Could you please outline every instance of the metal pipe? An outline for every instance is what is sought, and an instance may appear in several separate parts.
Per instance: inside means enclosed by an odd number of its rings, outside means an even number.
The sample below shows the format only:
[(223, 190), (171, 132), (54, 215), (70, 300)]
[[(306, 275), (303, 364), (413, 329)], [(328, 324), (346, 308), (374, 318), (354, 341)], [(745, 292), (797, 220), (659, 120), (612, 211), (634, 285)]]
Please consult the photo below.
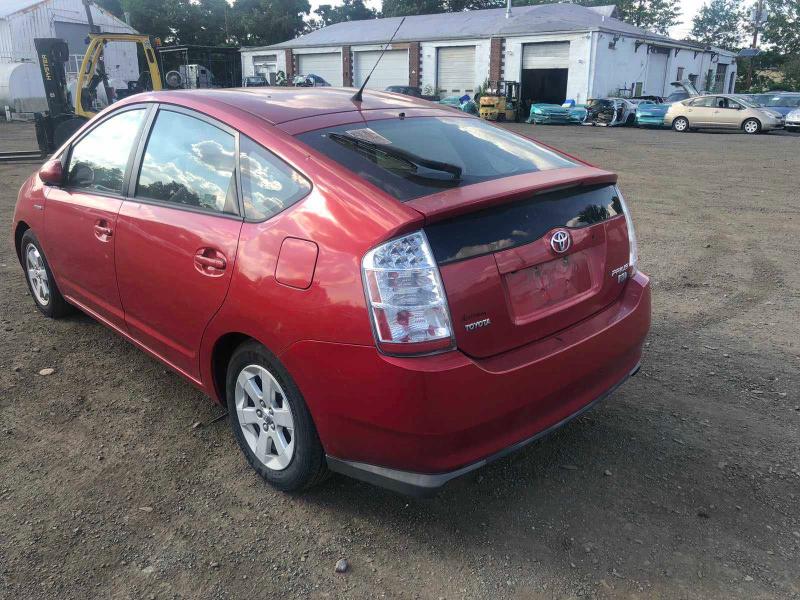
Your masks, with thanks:
[(512, 0), (507, 0), (506, 7), (505, 18), (510, 18), (511, 16)]

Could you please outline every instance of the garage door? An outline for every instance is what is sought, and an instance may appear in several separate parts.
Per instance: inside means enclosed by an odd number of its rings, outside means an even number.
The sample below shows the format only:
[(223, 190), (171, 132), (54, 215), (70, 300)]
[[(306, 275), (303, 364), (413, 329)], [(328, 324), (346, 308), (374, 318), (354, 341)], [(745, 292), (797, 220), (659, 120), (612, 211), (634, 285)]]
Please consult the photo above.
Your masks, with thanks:
[(437, 55), (437, 89), (442, 96), (470, 94), (476, 92), (475, 71), (475, 46), (461, 46), (459, 47), (446, 47), (438, 48)]
[(522, 68), (525, 69), (569, 68), (569, 42), (544, 42), (539, 43), (524, 44), (523, 49)]
[[(391, 85), (409, 85), (409, 71), (408, 50), (387, 50), (370, 78), (367, 89), (378, 89), (382, 90)], [(380, 56), (380, 51), (354, 51), (353, 80), (355, 87), (360, 87)]]
[(303, 75), (314, 74), (320, 76), (333, 86), (343, 86), (342, 71), (342, 61), (340, 52), (334, 53), (304, 54), (298, 55), (298, 74)]

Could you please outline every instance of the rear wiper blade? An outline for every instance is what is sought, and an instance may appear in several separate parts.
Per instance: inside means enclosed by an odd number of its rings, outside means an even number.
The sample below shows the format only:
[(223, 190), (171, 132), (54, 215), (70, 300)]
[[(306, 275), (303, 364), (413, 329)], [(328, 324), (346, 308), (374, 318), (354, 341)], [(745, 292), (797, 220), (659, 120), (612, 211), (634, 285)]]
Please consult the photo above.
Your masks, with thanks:
[(415, 175), (425, 176), (418, 171), (419, 167), (435, 171), (451, 173), (454, 180), (460, 180), (463, 168), (453, 164), (429, 159), (387, 144), (381, 144), (369, 141), (350, 135), (328, 132), (328, 137), (335, 142), (352, 146), (358, 150), (365, 151), (375, 154), (382, 154), (388, 157), (397, 159), (410, 165), (414, 169)]

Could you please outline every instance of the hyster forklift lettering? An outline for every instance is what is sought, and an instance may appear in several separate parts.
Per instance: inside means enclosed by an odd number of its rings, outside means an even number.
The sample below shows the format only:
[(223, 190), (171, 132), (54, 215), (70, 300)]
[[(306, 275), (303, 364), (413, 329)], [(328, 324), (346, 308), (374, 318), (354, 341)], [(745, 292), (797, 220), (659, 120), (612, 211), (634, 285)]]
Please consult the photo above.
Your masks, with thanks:
[[(34, 40), (38, 56), (48, 104), (48, 114), (36, 116), (36, 130), (37, 142), (42, 155), (51, 153), (64, 143), (72, 134), (97, 113), (104, 103), (109, 104), (120, 98), (144, 91), (162, 89), (162, 79), (157, 57), (150, 37), (146, 35), (119, 33), (103, 33), (94, 25), (88, 0), (84, 1), (90, 32), (88, 37), (89, 43), (77, 76), (74, 103), (70, 100), (64, 65), (69, 57), (67, 44), (62, 39), (48, 38), (38, 38)], [(111, 87), (105, 67), (104, 52), (108, 43), (123, 42), (136, 44), (137, 56), (147, 65), (136, 81), (127, 82), (127, 88), (115, 89)], [(102, 89), (102, 103), (99, 99), (98, 89)]]
[(513, 81), (490, 81), (486, 92), (481, 95), (479, 102), (479, 116), (484, 119), (495, 121), (518, 121), (519, 117), (519, 100), (520, 86), (519, 82)]

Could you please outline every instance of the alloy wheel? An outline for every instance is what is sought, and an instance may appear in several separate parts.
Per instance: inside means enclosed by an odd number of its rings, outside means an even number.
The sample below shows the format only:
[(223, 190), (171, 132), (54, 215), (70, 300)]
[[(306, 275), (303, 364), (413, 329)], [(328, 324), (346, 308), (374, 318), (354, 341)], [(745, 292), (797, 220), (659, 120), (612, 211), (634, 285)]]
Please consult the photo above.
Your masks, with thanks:
[(688, 121), (682, 118), (680, 118), (675, 120), (674, 126), (675, 130), (680, 132), (685, 131), (688, 127)]
[(50, 300), (50, 284), (49, 279), (42, 256), (37, 247), (33, 244), (28, 244), (25, 253), (27, 274), (31, 289), (37, 302), (42, 306), (47, 306)]
[(759, 124), (754, 120), (747, 120), (744, 125), (744, 129), (746, 133), (751, 134), (757, 133), (759, 129)]
[(294, 421), (290, 404), (280, 384), (268, 370), (259, 365), (248, 365), (241, 370), (236, 380), (235, 393), (236, 416), (243, 435), (250, 449), (258, 460), (268, 469), (279, 471), (289, 466), (295, 451)]

